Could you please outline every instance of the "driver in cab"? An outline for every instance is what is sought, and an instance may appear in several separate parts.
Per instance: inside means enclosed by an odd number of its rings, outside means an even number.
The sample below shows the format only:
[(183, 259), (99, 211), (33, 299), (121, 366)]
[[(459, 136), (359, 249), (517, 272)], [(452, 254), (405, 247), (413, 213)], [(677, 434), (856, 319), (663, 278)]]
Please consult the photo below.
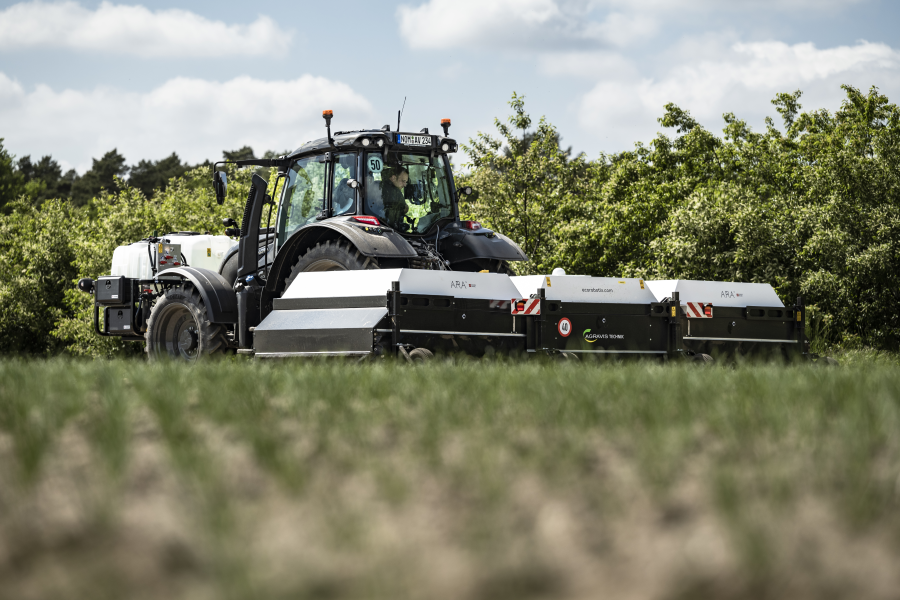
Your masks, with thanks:
[(408, 208), (404, 194), (404, 189), (409, 181), (409, 175), (408, 171), (405, 167), (399, 165), (388, 167), (382, 181), (382, 199), (385, 217), (390, 224), (398, 225), (404, 222), (404, 218), (408, 212)]

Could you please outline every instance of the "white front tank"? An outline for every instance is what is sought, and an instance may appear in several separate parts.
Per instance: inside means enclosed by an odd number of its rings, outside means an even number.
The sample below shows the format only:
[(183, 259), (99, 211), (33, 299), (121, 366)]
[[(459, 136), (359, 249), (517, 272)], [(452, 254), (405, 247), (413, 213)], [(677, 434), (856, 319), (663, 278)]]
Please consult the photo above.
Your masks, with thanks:
[(217, 271), (227, 251), (233, 246), (237, 245), (238, 241), (227, 236), (199, 235), (164, 235), (164, 239), (173, 244), (180, 244), (183, 257), (189, 267), (203, 268)]
[(150, 242), (146, 241), (142, 241), (129, 245), (117, 247), (114, 251), (112, 262), (112, 266), (110, 274), (114, 276), (123, 276), (131, 278), (144, 279), (152, 278), (150, 247)]
[[(180, 244), (183, 257), (188, 266), (208, 269), (217, 271), (225, 255), (230, 248), (238, 244), (238, 241), (226, 236), (200, 235), (173, 235), (164, 236), (166, 243)], [(127, 245), (117, 247), (114, 251), (110, 275), (141, 279), (149, 279), (153, 277), (150, 242), (142, 241)]]

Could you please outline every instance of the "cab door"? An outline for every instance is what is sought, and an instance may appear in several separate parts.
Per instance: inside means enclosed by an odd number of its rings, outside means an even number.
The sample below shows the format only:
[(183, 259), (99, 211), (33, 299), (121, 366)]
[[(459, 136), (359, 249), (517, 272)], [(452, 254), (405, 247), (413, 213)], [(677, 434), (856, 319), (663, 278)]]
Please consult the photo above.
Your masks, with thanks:
[(348, 182), (352, 180), (359, 181), (358, 172), (358, 154), (354, 152), (339, 152), (332, 154), (330, 162), (329, 177), (329, 216), (337, 216), (357, 213), (358, 201), (358, 189), (351, 188)]
[(300, 228), (313, 222), (327, 210), (328, 189), (327, 185), (329, 166), (326, 155), (315, 155), (296, 160), (287, 173), (287, 180), (284, 186), (278, 213), (277, 230), (277, 244), (279, 249), (289, 237)]

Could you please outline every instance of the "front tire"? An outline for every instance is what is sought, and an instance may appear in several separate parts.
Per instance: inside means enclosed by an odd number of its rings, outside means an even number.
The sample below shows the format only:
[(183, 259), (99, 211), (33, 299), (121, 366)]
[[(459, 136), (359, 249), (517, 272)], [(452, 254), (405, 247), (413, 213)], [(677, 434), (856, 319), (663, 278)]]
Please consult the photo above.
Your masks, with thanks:
[(285, 281), (285, 290), (287, 290), (300, 272), (314, 272), (333, 271), (378, 269), (379, 265), (376, 258), (363, 256), (354, 246), (345, 240), (326, 240), (307, 250), (297, 261)]
[(146, 343), (146, 351), (150, 360), (165, 358), (192, 363), (212, 355), (225, 355), (228, 350), (227, 340), (224, 326), (210, 322), (205, 304), (196, 288), (191, 283), (185, 283), (178, 287), (167, 290), (152, 308), (145, 335)]

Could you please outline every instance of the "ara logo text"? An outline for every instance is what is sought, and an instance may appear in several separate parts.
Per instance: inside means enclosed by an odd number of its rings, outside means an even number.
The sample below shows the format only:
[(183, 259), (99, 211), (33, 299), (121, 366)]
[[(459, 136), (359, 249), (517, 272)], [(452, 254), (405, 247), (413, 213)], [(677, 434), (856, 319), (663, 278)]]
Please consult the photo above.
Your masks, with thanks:
[(465, 281), (451, 281), (451, 289), (461, 289), (472, 288), (476, 287), (475, 284), (470, 284)]

